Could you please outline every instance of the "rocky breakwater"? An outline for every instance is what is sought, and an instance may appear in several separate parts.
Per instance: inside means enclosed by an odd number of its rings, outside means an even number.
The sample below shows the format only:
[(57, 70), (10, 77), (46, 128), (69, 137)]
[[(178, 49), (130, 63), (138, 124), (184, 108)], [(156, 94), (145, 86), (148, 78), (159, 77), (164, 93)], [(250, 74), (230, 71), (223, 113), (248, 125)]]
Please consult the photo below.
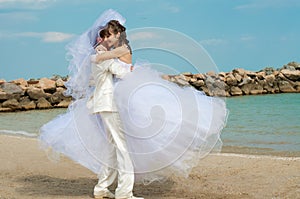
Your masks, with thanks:
[[(203, 74), (184, 73), (177, 75), (163, 75), (163, 78), (167, 80), (175, 83), (181, 86), (192, 86), (199, 90), (203, 91), (210, 96), (226, 96), (224, 97), (247, 95), (249, 95), (283, 93), (300, 93), (300, 63), (291, 62), (278, 69), (268, 67), (257, 72), (250, 71), (240, 68), (235, 69), (229, 72), (222, 72), (218, 73), (210, 72)], [(7, 111), (56, 108), (61, 107), (66, 108), (71, 102), (71, 97), (66, 97), (64, 94), (65, 88), (64, 84), (67, 78), (55, 77), (53, 78), (43, 78), (36, 80), (29, 80), (19, 79), (8, 82), (4, 80), (0, 80), (0, 112)]]
[(72, 99), (64, 95), (64, 92), (66, 89), (64, 85), (66, 78), (54, 77), (49, 79), (47, 78), (42, 78), (37, 80), (33, 79), (29, 80), (19, 79), (8, 82), (4, 80), (0, 80), (0, 112), (9, 111), (27, 110), (36, 109), (63, 108), (68, 107)]
[(266, 68), (257, 72), (254, 72), (239, 68), (233, 70), (229, 72), (221, 72), (217, 74), (213, 72), (209, 72), (205, 74), (201, 74), (183, 73), (179, 75), (167, 75), (163, 76), (163, 78), (176, 83), (181, 86), (192, 86), (199, 90), (204, 91), (207, 95), (214, 96), (224, 96), (228, 97), (232, 96), (249, 95), (265, 94), (284, 93), (296, 93), (300, 92), (300, 63), (294, 62), (290, 62), (279, 69), (275, 69), (271, 67)]

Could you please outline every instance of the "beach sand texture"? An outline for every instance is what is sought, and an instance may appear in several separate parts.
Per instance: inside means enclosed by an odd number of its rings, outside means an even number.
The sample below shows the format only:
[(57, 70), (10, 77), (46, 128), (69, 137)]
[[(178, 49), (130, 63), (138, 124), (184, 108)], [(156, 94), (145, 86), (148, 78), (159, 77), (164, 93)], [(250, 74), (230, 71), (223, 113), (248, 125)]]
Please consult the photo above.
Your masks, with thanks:
[[(164, 199), (187, 198), (193, 199), (206, 198), (300, 198), (300, 157), (279, 157), (265, 156), (243, 155), (222, 153), (220, 154), (212, 154), (202, 160), (199, 164), (192, 172), (189, 178), (172, 178), (163, 183), (156, 182), (146, 186), (141, 184), (136, 184), (134, 190), (134, 194), (138, 196), (142, 196), (148, 199)], [(46, 199), (73, 198), (75, 199), (92, 198), (93, 188), (97, 181), (97, 176), (87, 169), (77, 164), (66, 158), (62, 157), (59, 162), (50, 161), (44, 151), (40, 149), (35, 138), (29, 138), (4, 135), (0, 135), (0, 144), (1, 148), (0, 153), (0, 199), (16, 199), (20, 198), (29, 199), (42, 198)]]

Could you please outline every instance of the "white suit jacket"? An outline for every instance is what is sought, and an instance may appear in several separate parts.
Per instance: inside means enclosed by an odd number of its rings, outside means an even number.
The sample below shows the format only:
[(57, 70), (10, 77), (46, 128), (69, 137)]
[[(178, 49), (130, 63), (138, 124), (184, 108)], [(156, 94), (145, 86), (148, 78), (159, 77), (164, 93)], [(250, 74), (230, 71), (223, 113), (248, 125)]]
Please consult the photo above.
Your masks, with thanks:
[(95, 89), (93, 94), (90, 98), (87, 103), (87, 107), (88, 107), (91, 113), (97, 113), (107, 111), (113, 112), (117, 112), (117, 108), (114, 101), (113, 97), (114, 87), (113, 74), (118, 78), (121, 78), (130, 72), (130, 64), (122, 63), (116, 59), (110, 59), (97, 63), (92, 63), (92, 74), (95, 84)]

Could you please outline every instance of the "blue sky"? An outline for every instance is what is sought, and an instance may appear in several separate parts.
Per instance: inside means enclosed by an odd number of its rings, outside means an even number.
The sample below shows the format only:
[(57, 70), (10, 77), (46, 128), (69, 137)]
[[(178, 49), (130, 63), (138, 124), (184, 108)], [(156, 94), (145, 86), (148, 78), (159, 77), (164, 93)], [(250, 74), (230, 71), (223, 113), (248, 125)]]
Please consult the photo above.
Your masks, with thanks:
[[(44, 0), (0, 0), (0, 51), (1, 55), (0, 64), (0, 79), (10, 80), (20, 78), (33, 78), (50, 77), (55, 74), (64, 75), (68, 74), (67, 68), (68, 64), (65, 57), (65, 46), (73, 38), (88, 29), (102, 12), (110, 8), (117, 10), (125, 17), (127, 30), (146, 27), (161, 27), (175, 30), (187, 35), (192, 38), (203, 46), (217, 65), (220, 71), (229, 71), (235, 68), (240, 67), (256, 71), (268, 66), (278, 68), (291, 61), (300, 61), (299, 47), (300, 43), (300, 1), (295, 0), (164, 0)], [(161, 59), (171, 59), (166, 56), (157, 56)]]

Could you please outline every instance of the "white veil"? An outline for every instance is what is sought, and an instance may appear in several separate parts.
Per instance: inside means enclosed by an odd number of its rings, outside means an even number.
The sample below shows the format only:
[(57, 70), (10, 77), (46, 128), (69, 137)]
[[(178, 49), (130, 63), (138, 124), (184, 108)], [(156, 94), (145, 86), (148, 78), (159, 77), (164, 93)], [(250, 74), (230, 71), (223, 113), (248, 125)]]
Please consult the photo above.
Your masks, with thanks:
[(76, 100), (85, 97), (89, 94), (90, 88), (89, 90), (89, 85), (91, 74), (91, 68), (90, 55), (96, 53), (93, 47), (95, 43), (99, 30), (105, 27), (107, 23), (111, 20), (117, 20), (123, 25), (126, 21), (124, 17), (123, 17), (117, 12), (111, 9), (104, 11), (103, 13), (88, 30), (81, 35), (76, 38), (66, 46), (68, 60), (69, 62), (68, 71), (69, 69), (69, 79), (65, 85), (67, 89), (65, 93), (66, 95), (71, 96)]

